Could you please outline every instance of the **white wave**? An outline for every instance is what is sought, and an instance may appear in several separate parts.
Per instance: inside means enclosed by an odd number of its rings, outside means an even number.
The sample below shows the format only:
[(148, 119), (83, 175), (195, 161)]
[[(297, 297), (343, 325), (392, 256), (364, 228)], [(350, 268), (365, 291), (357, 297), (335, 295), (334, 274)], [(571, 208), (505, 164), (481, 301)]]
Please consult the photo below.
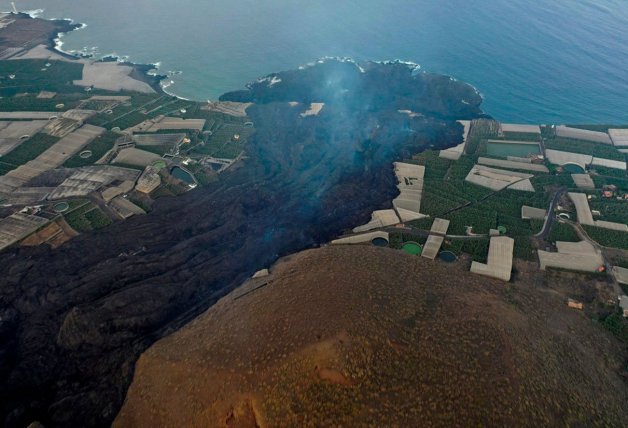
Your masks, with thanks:
[(277, 84), (282, 82), (282, 81), (279, 77), (275, 76), (274, 75), (270, 81), (269, 80), (268, 86), (271, 87)]
[(335, 61), (343, 63), (350, 63), (355, 65), (361, 73), (365, 73), (366, 71), (360, 64), (359, 62), (354, 59), (350, 57), (330, 56), (324, 56), (314, 61), (298, 66), (298, 70), (302, 70), (316, 66), (318, 64), (323, 64), (329, 61)]
[[(54, 44), (54, 50), (67, 55), (76, 56), (77, 51), (73, 50), (69, 51), (64, 51), (62, 47), (63, 47), (64, 43), (62, 40), (66, 33), (57, 33), (56, 39), (53, 39)], [(87, 24), (83, 23), (72, 31), (77, 31), (86, 28)], [(69, 21), (70, 23), (74, 23), (73, 19), (66, 18), (65, 20)]]
[(41, 16), (44, 13), (45, 9), (33, 9), (35, 10), (30, 10), (20, 11), (20, 12), (28, 15), (32, 18), (37, 18)]
[(164, 81), (163, 80), (160, 84), (161, 88), (167, 95), (178, 98), (178, 99), (186, 101), (191, 101), (191, 100), (180, 96), (171, 91), (167, 89), (170, 88), (175, 85), (175, 81), (171, 80), (166, 82)]

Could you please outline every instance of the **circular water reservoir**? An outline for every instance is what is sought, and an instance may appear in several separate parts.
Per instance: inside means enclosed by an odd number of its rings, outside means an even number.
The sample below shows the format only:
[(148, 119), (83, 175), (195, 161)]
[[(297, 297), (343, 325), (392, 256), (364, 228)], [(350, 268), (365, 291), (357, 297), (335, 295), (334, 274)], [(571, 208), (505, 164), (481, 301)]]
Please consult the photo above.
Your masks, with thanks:
[(565, 163), (567, 164), (563, 165), (563, 170), (568, 173), (575, 174), (583, 173), (586, 171), (580, 165), (573, 163)]
[(68, 210), (69, 208), (69, 204), (66, 202), (58, 202), (53, 205), (53, 210), (58, 213), (62, 213)]
[(86, 159), (90, 158), (93, 154), (91, 150), (85, 150), (80, 153), (79, 156), (82, 159)]
[(501, 235), (503, 235), (507, 233), (507, 228), (503, 226), (498, 226), (497, 230), (498, 230)]
[(570, 216), (568, 213), (560, 213), (558, 216), (558, 217), (566, 220), (570, 220), (571, 217)]
[(448, 263), (452, 263), (456, 261), (457, 257), (453, 252), (449, 251), (441, 251), (439, 255), (439, 258), (443, 261)]
[(407, 242), (402, 246), (402, 250), (408, 254), (413, 255), (420, 255), (422, 252), (422, 248), (418, 243), (414, 242)]
[(379, 238), (376, 238), (371, 241), (374, 246), (381, 247), (388, 247), (389, 243), (387, 239), (381, 237), (377, 237)]
[(54, 107), (57, 109), (62, 109), (66, 106), (62, 103), (58, 104)]

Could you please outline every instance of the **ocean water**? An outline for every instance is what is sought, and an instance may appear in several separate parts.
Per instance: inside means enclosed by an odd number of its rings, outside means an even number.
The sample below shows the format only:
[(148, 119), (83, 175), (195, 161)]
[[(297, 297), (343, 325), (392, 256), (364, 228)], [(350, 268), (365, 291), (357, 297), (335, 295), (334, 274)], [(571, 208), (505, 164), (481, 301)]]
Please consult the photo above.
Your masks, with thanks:
[[(42, 17), (71, 18), (88, 26), (63, 38), (63, 49), (95, 51), (99, 56), (112, 53), (129, 57), (133, 62), (160, 63), (160, 72), (179, 71), (168, 90), (182, 97), (199, 100), (214, 99), (224, 92), (241, 88), (248, 82), (268, 73), (293, 68), (324, 56), (352, 57), (359, 60), (401, 59), (418, 63), (426, 70), (450, 75), (473, 85), (484, 95), (484, 110), (500, 120), (533, 123), (628, 123), (628, 2), (624, 0), (326, 0), (299, 1), (289, 0), (85, 0), (15, 0), (20, 10), (44, 9)], [(8, 0), (0, 0), (0, 11), (11, 8)]]

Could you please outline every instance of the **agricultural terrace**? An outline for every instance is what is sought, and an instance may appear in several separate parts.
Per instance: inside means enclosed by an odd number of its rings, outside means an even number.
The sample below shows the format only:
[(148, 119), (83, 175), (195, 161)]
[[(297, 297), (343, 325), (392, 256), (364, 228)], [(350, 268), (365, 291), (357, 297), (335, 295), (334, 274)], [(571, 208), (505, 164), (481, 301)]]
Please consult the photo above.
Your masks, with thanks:
[[(580, 191), (571, 174), (559, 171), (540, 156), (543, 143), (548, 140), (555, 147), (619, 160), (624, 156), (611, 146), (579, 140), (577, 147), (561, 145), (568, 142), (550, 134), (544, 126), (541, 134), (534, 132), (511, 132), (517, 127), (506, 127), (510, 131), (505, 133), (497, 122), (486, 120), (475, 120), (472, 125), (464, 154), (457, 161), (440, 157), (437, 151), (425, 151), (413, 157), (412, 162), (425, 166), (425, 183), (422, 198), (422, 212), (431, 217), (408, 223), (414, 228), (429, 232), (433, 218), (439, 217), (450, 221), (449, 236), (442, 247), (457, 254), (470, 253), (475, 261), (486, 262), (488, 247), (488, 235), (500, 227), (505, 228), (506, 234), (515, 239), (514, 250), (515, 257), (531, 260), (535, 259), (535, 235), (540, 232), (545, 221), (537, 219), (523, 219), (521, 212), (522, 205), (547, 210), (557, 191)], [(479, 163), (492, 164), (504, 169), (534, 175), (530, 180), (535, 192), (527, 192), (508, 188), (496, 191), (465, 181), (468, 174)], [(602, 187), (609, 185), (617, 185), (618, 192), (627, 191), (628, 178), (616, 173), (610, 175), (600, 174), (598, 166), (598, 173), (591, 176), (596, 188), (585, 190), (597, 196), (590, 201), (591, 209), (601, 212), (600, 220), (628, 223), (628, 206), (625, 200), (602, 198)], [(572, 225), (555, 221), (542, 237), (548, 242), (580, 240)], [(593, 234), (604, 242), (623, 249), (622, 237), (611, 238), (612, 234), (594, 230)], [(455, 239), (456, 235), (463, 236), (484, 235), (487, 239)], [(512, 144), (517, 156), (498, 152)], [(575, 210), (567, 204), (563, 211), (570, 214), (572, 219), (576, 218)], [(498, 144), (503, 143), (496, 152), (491, 150), (490, 144)], [(397, 237), (391, 237), (391, 242), (395, 241)], [(523, 153), (529, 148), (529, 155)]]
[(5, 97), (10, 97), (19, 93), (38, 93), (42, 91), (48, 91), (61, 93), (80, 92), (82, 89), (77, 88), (73, 83), (74, 80), (80, 80), (82, 76), (83, 65), (79, 63), (55, 60), (31, 59), (25, 59), (21, 60), (4, 60), (0, 61), (0, 96)]
[(86, 232), (99, 229), (107, 226), (112, 223), (112, 220), (99, 208), (87, 200), (75, 200), (71, 205), (69, 210), (64, 213), (64, 217), (68, 224), (75, 230), (79, 232)]
[[(13, 204), (17, 210), (26, 205), (68, 203), (70, 208), (62, 213), (68, 224), (78, 232), (86, 232), (104, 227), (113, 221), (149, 210), (155, 198), (175, 196), (190, 190), (189, 186), (172, 176), (173, 167), (180, 166), (194, 175), (194, 182), (202, 185), (214, 181), (244, 153), (247, 142), (255, 131), (245, 112), (247, 104), (233, 103), (224, 107), (180, 99), (163, 93), (141, 93), (124, 90), (114, 92), (75, 84), (85, 77), (85, 64), (80, 62), (34, 59), (0, 61), (0, 114), (2, 118), (0, 125), (0, 199), (3, 204)], [(154, 172), (159, 185), (146, 194), (136, 189), (137, 181), (127, 183), (123, 190), (117, 190), (118, 182), (90, 182), (88, 177), (79, 179), (71, 170), (94, 165), (109, 165), (114, 164), (141, 172), (160, 161), (164, 167)], [(77, 111), (90, 111), (90, 117), (63, 118), (73, 133), (59, 137), (51, 135), (57, 132), (54, 121), (73, 109)], [(103, 194), (119, 194), (128, 199), (103, 198)], [(123, 131), (137, 128), (135, 135)], [(145, 129), (140, 130), (139, 124), (148, 124)], [(84, 134), (89, 137), (74, 141)], [(79, 199), (89, 196), (89, 200)]]

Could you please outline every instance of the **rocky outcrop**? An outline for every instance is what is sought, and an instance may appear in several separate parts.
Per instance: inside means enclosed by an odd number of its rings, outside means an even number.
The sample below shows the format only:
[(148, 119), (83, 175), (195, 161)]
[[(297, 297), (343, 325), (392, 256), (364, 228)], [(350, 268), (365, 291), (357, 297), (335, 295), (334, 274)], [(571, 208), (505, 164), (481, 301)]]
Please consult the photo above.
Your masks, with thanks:
[[(125, 404), (113, 425), (117, 428), (171, 426), (255, 426), (505, 426), (528, 427), (569, 425), (578, 426), (621, 426), (627, 415), (628, 387), (621, 377), (627, 354), (619, 341), (566, 305), (557, 292), (542, 290), (543, 274), (537, 272), (507, 287), (502, 282), (470, 274), (467, 263), (448, 264), (373, 246), (330, 246), (289, 256), (272, 267), (270, 276), (252, 281), (225, 297), (190, 324), (153, 345), (140, 358)], [(570, 283), (570, 279), (554, 278), (554, 282)], [(585, 285), (594, 287), (594, 279)]]

